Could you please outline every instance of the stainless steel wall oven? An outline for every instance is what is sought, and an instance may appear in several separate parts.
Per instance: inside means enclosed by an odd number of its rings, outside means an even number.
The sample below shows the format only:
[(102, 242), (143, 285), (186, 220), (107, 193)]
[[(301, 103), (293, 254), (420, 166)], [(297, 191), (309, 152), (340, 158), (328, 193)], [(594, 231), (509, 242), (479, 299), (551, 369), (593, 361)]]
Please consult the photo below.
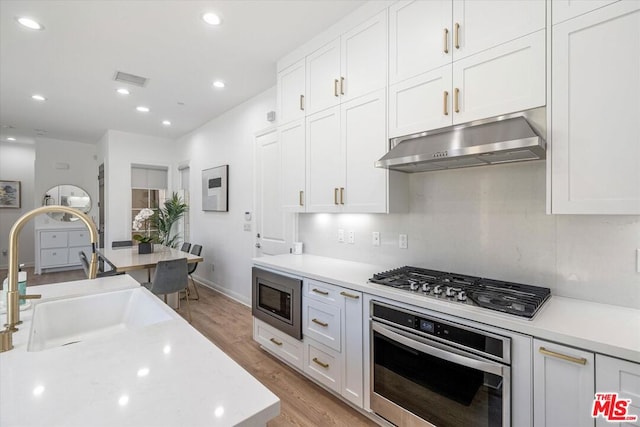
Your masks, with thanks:
[(297, 339), (302, 339), (301, 313), (302, 309), (302, 280), (278, 274), (258, 268), (252, 267), (252, 312), (253, 316), (263, 321)]
[(384, 303), (372, 301), (371, 309), (371, 409), (380, 416), (399, 426), (475, 427), (510, 427), (511, 387), (511, 342), (509, 338)]

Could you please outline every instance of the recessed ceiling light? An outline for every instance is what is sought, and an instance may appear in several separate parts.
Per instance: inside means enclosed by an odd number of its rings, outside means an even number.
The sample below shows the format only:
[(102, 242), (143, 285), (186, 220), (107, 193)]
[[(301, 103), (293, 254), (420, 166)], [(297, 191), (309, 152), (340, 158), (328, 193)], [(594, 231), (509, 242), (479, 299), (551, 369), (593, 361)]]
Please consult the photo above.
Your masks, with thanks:
[(124, 88), (120, 88), (116, 91), (120, 94), (125, 95), (129, 95), (130, 93), (130, 91), (128, 89)]
[(43, 96), (38, 94), (34, 94), (33, 96), (32, 94), (32, 99), (39, 101), (44, 101), (47, 99)]
[(27, 17), (19, 17), (15, 19), (23, 26), (30, 29), (35, 30), (40, 30), (44, 29), (44, 26), (32, 19)]
[(7, 137), (7, 139), (6, 137), (7, 141), (16, 141), (16, 138), (12, 137)]
[(221, 19), (217, 14), (213, 13), (206, 13), (202, 15), (202, 18), (207, 24), (212, 25), (220, 25), (221, 23)]
[(225, 83), (219, 80), (213, 82), (213, 86), (217, 88), (223, 88), (225, 87)]
[(171, 125), (171, 121), (167, 120), (163, 120), (162, 123), (165, 126), (169, 126)]
[(145, 113), (150, 111), (151, 110), (147, 107), (143, 106), (140, 106), (136, 107), (136, 110), (140, 112), (145, 112)]

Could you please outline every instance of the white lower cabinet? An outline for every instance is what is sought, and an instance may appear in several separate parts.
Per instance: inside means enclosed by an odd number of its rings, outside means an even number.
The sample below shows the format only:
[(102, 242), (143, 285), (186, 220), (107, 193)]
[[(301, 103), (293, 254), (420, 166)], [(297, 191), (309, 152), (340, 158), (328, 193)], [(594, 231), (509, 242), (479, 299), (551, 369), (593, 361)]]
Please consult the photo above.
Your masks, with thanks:
[(84, 228), (72, 229), (74, 228), (67, 228), (63, 229), (36, 229), (36, 251), (35, 274), (41, 274), (42, 270), (49, 269), (69, 269), (81, 267), (79, 252), (83, 251), (88, 254), (91, 252), (90, 237), (89, 231)]
[(594, 420), (591, 416), (591, 407), (594, 397), (595, 372), (594, 353), (587, 351), (540, 340), (535, 338), (533, 342), (534, 380), (534, 427), (594, 426)]
[(363, 407), (363, 322), (362, 293), (315, 280), (305, 279), (303, 286), (303, 327), (305, 358), (304, 372), (324, 385), (338, 393), (344, 398), (359, 407)]
[(254, 318), (253, 322), (254, 331), (253, 335), (255, 340), (268, 350), (289, 364), (301, 370), (303, 369), (303, 342), (296, 339), (261, 321), (261, 320)]
[(639, 419), (634, 422), (616, 423), (608, 422), (603, 416), (599, 416), (596, 421), (596, 426), (601, 427), (607, 426), (614, 427), (623, 427), (640, 426), (640, 364), (598, 354), (596, 357), (596, 393), (618, 393), (618, 399), (631, 399), (631, 403), (627, 405), (628, 415), (636, 415)]

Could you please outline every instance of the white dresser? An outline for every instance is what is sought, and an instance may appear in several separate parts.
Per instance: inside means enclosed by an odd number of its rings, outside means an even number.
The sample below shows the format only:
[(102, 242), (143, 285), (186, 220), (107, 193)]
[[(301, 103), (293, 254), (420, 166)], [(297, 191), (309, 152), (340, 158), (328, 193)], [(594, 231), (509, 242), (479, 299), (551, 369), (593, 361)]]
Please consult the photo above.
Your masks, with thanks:
[(91, 251), (90, 236), (88, 229), (81, 227), (77, 228), (37, 228), (35, 242), (36, 247), (35, 254), (35, 274), (40, 274), (46, 270), (63, 270), (81, 268), (80, 260), (78, 255), (80, 251), (85, 251), (88, 255)]

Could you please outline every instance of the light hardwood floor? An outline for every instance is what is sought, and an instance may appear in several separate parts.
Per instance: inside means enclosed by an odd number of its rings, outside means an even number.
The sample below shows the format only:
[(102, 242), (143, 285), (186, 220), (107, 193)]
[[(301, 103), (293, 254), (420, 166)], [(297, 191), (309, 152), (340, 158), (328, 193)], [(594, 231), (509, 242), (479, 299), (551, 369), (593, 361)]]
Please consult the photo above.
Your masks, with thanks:
[[(377, 425), (363, 415), (262, 350), (252, 338), (252, 320), (250, 308), (204, 286), (199, 286), (200, 300), (191, 302), (193, 326), (281, 399), (281, 414), (269, 423), (268, 427), (291, 426), (373, 426)], [(29, 286), (33, 285), (85, 279), (83, 270), (33, 275), (33, 269), (27, 269)], [(178, 312), (186, 318), (186, 305), (183, 301)], [(6, 270), (0, 270), (0, 279), (6, 278)]]

